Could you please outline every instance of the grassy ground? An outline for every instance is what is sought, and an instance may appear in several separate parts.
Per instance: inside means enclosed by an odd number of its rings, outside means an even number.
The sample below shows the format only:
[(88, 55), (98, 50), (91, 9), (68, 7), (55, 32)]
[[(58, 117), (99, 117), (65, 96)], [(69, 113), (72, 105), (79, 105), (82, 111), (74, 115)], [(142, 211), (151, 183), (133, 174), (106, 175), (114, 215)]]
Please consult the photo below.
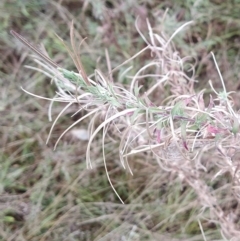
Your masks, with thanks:
[[(212, 79), (215, 89), (221, 88), (221, 82), (209, 52), (214, 52), (228, 91), (237, 91), (233, 96), (236, 105), (239, 109), (239, 69), (240, 65), (239, 56), (240, 38), (239, 1), (187, 1), (183, 0), (169, 1), (80, 1), (76, 0), (66, 1), (4, 1), (0, 2), (0, 43), (0, 72), (1, 96), (0, 109), (1, 113), (0, 142), (0, 240), (32, 241), (85, 240), (203, 240), (203, 236), (198, 222), (200, 218), (206, 240), (223, 240), (220, 225), (216, 222), (208, 209), (201, 206), (196, 193), (184, 180), (180, 180), (177, 174), (160, 168), (153, 154), (144, 152), (131, 157), (129, 161), (134, 176), (122, 168), (119, 158), (119, 142), (109, 133), (105, 147), (105, 156), (110, 177), (125, 205), (121, 204), (108, 182), (102, 158), (101, 133), (95, 139), (91, 153), (91, 158), (94, 165), (93, 169), (86, 169), (86, 155), (87, 141), (80, 140), (71, 132), (62, 139), (54, 152), (53, 150), (56, 140), (65, 129), (85, 113), (80, 113), (71, 117), (79, 106), (75, 105), (68, 109), (57, 123), (47, 146), (45, 144), (52, 123), (48, 119), (49, 101), (35, 98), (22, 92), (21, 87), (35, 94), (51, 98), (55, 95), (56, 88), (47, 77), (40, 73), (23, 67), (24, 65), (39, 66), (27, 57), (30, 52), (9, 34), (10, 29), (14, 29), (36, 44), (43, 44), (50, 57), (66, 69), (75, 70), (74, 64), (56, 34), (70, 44), (69, 32), (72, 19), (74, 20), (77, 39), (87, 38), (81, 49), (81, 58), (87, 74), (93, 74), (95, 67), (105, 73), (109, 72), (104, 49), (108, 50), (112, 68), (118, 66), (143, 48), (145, 44), (135, 28), (136, 17), (139, 16), (141, 30), (147, 37), (148, 31), (145, 19), (148, 18), (156, 33), (163, 29), (169, 37), (179, 27), (187, 21), (194, 20), (193, 24), (174, 38), (176, 48), (182, 56), (191, 56), (197, 60), (196, 77), (199, 81), (196, 85), (197, 91), (205, 88), (209, 91), (208, 79)], [(202, 179), (210, 187), (223, 211), (236, 216), (236, 225), (238, 225), (238, 203), (231, 193), (231, 177), (227, 174), (218, 179), (210, 181), (216, 171), (210, 162), (207, 172), (202, 173)], [(133, 67), (127, 75), (133, 75), (140, 68), (148, 63), (149, 55), (144, 54), (131, 63)], [(130, 79), (121, 77), (127, 67), (123, 67), (113, 75), (114, 81), (128, 86)], [(56, 103), (52, 109), (52, 118), (55, 118), (66, 104)], [(88, 119), (75, 128), (86, 130), (89, 123)], [(203, 155), (203, 162), (207, 162), (211, 156)], [(164, 12), (169, 9), (163, 22)]]

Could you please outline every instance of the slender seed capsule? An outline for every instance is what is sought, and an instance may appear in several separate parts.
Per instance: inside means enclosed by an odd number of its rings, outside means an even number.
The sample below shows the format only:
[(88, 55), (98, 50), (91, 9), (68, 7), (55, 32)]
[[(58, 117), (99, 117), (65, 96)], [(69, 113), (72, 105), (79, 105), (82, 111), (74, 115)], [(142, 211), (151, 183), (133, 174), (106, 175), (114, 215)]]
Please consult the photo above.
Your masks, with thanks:
[(48, 57), (44, 54), (31, 44), (22, 36), (13, 30), (11, 30), (10, 33), (21, 42), (35, 53), (49, 64), (53, 67), (55, 68), (59, 68), (59, 66)]

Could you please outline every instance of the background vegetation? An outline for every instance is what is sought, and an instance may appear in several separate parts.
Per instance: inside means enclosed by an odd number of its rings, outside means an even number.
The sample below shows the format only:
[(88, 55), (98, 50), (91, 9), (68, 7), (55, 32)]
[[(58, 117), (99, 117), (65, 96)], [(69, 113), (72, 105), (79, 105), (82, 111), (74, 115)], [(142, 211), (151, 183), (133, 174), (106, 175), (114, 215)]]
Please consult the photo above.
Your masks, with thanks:
[[(61, 141), (54, 152), (55, 141), (66, 128), (81, 117), (81, 113), (71, 117), (78, 107), (73, 105), (58, 122), (47, 146), (45, 144), (52, 123), (48, 119), (49, 101), (35, 98), (24, 93), (20, 88), (21, 86), (30, 92), (50, 98), (55, 95), (56, 88), (47, 77), (40, 73), (23, 67), (25, 65), (37, 66), (28, 56), (30, 52), (8, 33), (12, 28), (34, 43), (44, 45), (49, 56), (66, 69), (75, 70), (74, 64), (56, 34), (70, 44), (69, 36), (71, 21), (74, 20), (77, 38), (81, 39), (87, 37), (81, 49), (81, 58), (87, 74), (93, 73), (96, 67), (107, 74), (108, 69), (105, 54), (107, 48), (112, 68), (116, 67), (146, 46), (134, 25), (138, 15), (142, 32), (147, 36), (148, 32), (145, 18), (148, 18), (155, 31), (164, 30), (169, 37), (179, 27), (187, 21), (194, 20), (193, 24), (185, 31), (174, 38), (174, 43), (181, 56), (192, 56), (196, 61), (196, 90), (210, 89), (208, 82), (210, 78), (216, 90), (221, 88), (221, 83), (210, 53), (214, 52), (228, 91), (234, 90), (233, 100), (238, 109), (240, 84), (239, 79), (240, 20), (239, 16), (240, 0), (217, 1), (203, 0), (199, 1), (181, 0), (158, 1), (154, 0), (136, 1), (132, 0), (120, 1), (71, 0), (55, 1), (41, 0), (23, 1), (3, 0), (0, 4), (0, 57), (1, 110), (0, 130), (0, 240), (28, 240), (35, 241), (54, 240), (204, 240), (198, 221), (202, 211), (205, 215), (202, 224), (206, 240), (224, 240), (219, 225), (211, 220), (211, 215), (200, 206), (195, 192), (174, 173), (161, 169), (150, 153), (142, 153), (135, 156), (129, 161), (134, 174), (133, 177), (120, 166), (118, 149), (119, 143), (111, 141), (111, 135), (106, 145), (105, 154), (111, 179), (117, 191), (126, 204), (122, 205), (109, 185), (102, 160), (101, 135), (94, 143), (91, 155), (94, 165), (93, 169), (86, 169), (85, 155), (87, 142), (75, 134), (80, 130), (84, 132), (89, 124), (89, 120), (76, 127), (75, 132), (69, 132)], [(231, 190), (231, 178), (227, 173), (219, 179), (211, 181), (216, 172), (212, 165), (202, 177), (217, 197), (222, 210), (234, 216), (238, 228), (239, 210), (238, 203), (233, 197)], [(133, 61), (129, 76), (148, 63), (148, 53)], [(125, 67), (113, 76), (115, 81), (128, 85), (128, 78), (122, 78)], [(52, 110), (54, 119), (65, 105), (57, 102)], [(204, 156), (204, 160), (210, 160), (213, 156)]]

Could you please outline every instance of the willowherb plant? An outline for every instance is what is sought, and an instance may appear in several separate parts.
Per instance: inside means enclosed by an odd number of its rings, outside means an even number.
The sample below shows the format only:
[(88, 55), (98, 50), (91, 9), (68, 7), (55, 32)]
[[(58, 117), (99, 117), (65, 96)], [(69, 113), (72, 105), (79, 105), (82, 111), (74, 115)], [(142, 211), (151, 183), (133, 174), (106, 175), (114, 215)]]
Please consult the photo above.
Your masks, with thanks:
[[(58, 90), (55, 97), (51, 99), (52, 103), (56, 101), (68, 103), (65, 108), (61, 111), (53, 123), (49, 136), (50, 137), (56, 123), (65, 110), (74, 104), (79, 104), (79, 111), (85, 110), (87, 113), (64, 131), (57, 140), (55, 147), (67, 131), (88, 117), (93, 116), (89, 126), (90, 137), (86, 153), (87, 167), (92, 167), (91, 158), (91, 146), (97, 134), (102, 130), (102, 142), (103, 158), (107, 176), (108, 174), (104, 151), (105, 137), (110, 128), (114, 128), (115, 135), (119, 135), (119, 155), (122, 166), (132, 172), (128, 163), (128, 157), (137, 153), (149, 151), (153, 153), (161, 168), (169, 172), (177, 173), (180, 179), (186, 182), (194, 189), (198, 196), (203, 210), (209, 209), (211, 221), (217, 222), (221, 227), (222, 235), (229, 238), (240, 237), (240, 230), (237, 229), (236, 222), (231, 215), (224, 212), (215, 196), (210, 191), (209, 186), (200, 178), (202, 171), (207, 172), (208, 161), (201, 159), (204, 153), (212, 154), (214, 149), (216, 152), (211, 164), (218, 168), (213, 179), (227, 172), (232, 176), (233, 192), (237, 201), (239, 202), (239, 182), (240, 174), (238, 161), (239, 141), (239, 125), (240, 117), (238, 112), (234, 110), (234, 103), (226, 89), (213, 53), (212, 55), (222, 84), (222, 92), (216, 92), (211, 81), (209, 82), (214, 98), (210, 94), (207, 106), (203, 97), (205, 89), (197, 93), (194, 88), (195, 78), (187, 75), (185, 71), (189, 58), (181, 58), (175, 49), (172, 40), (178, 32), (183, 30), (187, 23), (180, 28), (168, 39), (163, 34), (154, 33), (148, 21), (149, 38), (147, 38), (140, 31), (136, 23), (136, 27), (146, 44), (145, 48), (121, 65), (122, 66), (146, 51), (150, 51), (151, 57), (149, 63), (142, 67), (132, 78), (129, 89), (110, 79), (110, 73), (107, 76), (97, 69), (90, 79), (86, 74), (79, 58), (75, 55), (77, 52), (74, 41), (73, 26), (71, 30), (71, 42), (75, 53), (68, 50), (78, 69), (78, 73), (61, 68), (46, 56), (39, 54), (42, 59), (36, 58), (36, 62), (46, 70), (31, 68), (41, 71), (54, 80)], [(143, 79), (151, 79), (151, 83), (148, 83), (149, 88), (145, 90), (140, 86), (138, 81)], [(94, 130), (94, 121), (104, 114), (104, 121)], [(165, 98), (155, 98), (168, 90), (170, 95)], [(13, 35), (26, 44), (26, 40), (13, 31)], [(109, 182), (119, 199), (123, 202), (113, 186), (108, 175)], [(37, 97), (47, 99), (30, 93), (24, 89), (25, 92)], [(204, 232), (199, 218), (200, 229)], [(194, 65), (190, 69), (194, 74)], [(117, 71), (118, 65), (112, 72)]]

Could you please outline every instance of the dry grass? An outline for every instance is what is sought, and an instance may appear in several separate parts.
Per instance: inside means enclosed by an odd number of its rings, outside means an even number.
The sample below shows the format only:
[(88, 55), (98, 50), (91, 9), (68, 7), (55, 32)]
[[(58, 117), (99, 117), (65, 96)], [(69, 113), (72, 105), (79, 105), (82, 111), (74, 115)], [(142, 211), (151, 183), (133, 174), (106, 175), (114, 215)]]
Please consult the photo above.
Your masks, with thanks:
[[(227, 93), (237, 89), (236, 72), (232, 62), (236, 64), (237, 53), (229, 51), (236, 49), (234, 28), (239, 25), (234, 13), (236, 6), (198, 3), (192, 5), (179, 1), (158, 4), (153, 2), (140, 6), (136, 2), (95, 4), (91, 1), (53, 3), (47, 2), (42, 6), (33, 1), (31, 5), (9, 5), (4, 2), (4, 7), (14, 13), (11, 17), (12, 24), (4, 26), (22, 33), (35, 29), (28, 38), (45, 44), (48, 53), (63, 69), (55, 69), (38, 59), (32, 66), (36, 66), (52, 76), (54, 85), (40, 73), (22, 68), (26, 55), (22, 48), (17, 54), (2, 45), (0, 50), (3, 54), (2, 65), (2, 86), (1, 157), (0, 236), (2, 240), (187, 240), (238, 240), (239, 233), (238, 208), (239, 113), (236, 94), (232, 96)], [(62, 38), (68, 38), (71, 20), (76, 16), (74, 40), (80, 42), (84, 36), (89, 37), (81, 46), (82, 66), (75, 57), (78, 74), (66, 71), (75, 68), (66, 57), (67, 53), (60, 40), (54, 35), (53, 30)], [(52, 105), (50, 111), (54, 123), (48, 123), (47, 116), (49, 101), (23, 94), (19, 86), (35, 95), (44, 96), (57, 102)], [(213, 50), (225, 81), (220, 77), (209, 50)], [(189, 19), (194, 19), (193, 27), (179, 28)], [(76, 127), (61, 137), (61, 133), (76, 122)], [(85, 132), (88, 128), (91, 140), (86, 141)], [(225, 45), (220, 54), (214, 50)], [(51, 134), (47, 147), (44, 142), (48, 139), (49, 129)], [(140, 15), (135, 29), (134, 24), (137, 15)], [(171, 8), (165, 16), (163, 8)], [(226, 21), (228, 22), (228, 32), (224, 32)], [(178, 29), (177, 34), (172, 41), (171, 36)], [(195, 58), (181, 58), (189, 54)], [(19, 42), (13, 42), (19, 51)], [(216, 13), (224, 9), (221, 16)], [(7, 42), (7, 37), (3, 35), (3, 41)], [(212, 84), (207, 83), (211, 75)], [(220, 39), (219, 31), (224, 33)], [(149, 24), (144, 20), (149, 17)], [(58, 147), (53, 151), (56, 142)], [(233, 66), (230, 70), (226, 65)]]

